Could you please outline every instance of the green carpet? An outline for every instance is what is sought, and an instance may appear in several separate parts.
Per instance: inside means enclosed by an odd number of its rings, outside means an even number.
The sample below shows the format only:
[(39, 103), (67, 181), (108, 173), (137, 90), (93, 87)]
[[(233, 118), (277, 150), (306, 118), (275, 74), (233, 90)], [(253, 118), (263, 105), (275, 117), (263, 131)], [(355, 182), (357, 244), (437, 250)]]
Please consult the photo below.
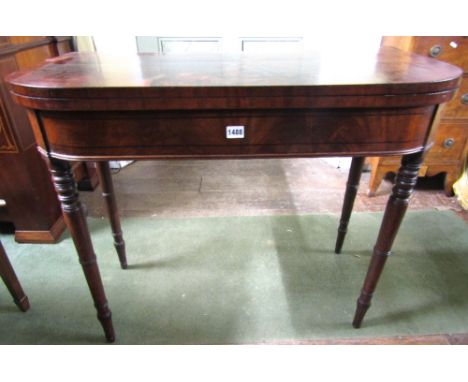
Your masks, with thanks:
[[(358, 330), (351, 327), (353, 313), (382, 215), (378, 213), (355, 213), (351, 220), (350, 230), (341, 255), (333, 254), (338, 216), (330, 215), (193, 218), (187, 219), (127, 218), (122, 221), (130, 268), (122, 271), (114, 250), (107, 219), (88, 219), (114, 322), (118, 344), (237, 344), (297, 340), (468, 332), (468, 239), (466, 223), (451, 211), (408, 212), (395, 245), (362, 328)], [(67, 233), (57, 245), (18, 245), (10, 235), (0, 235), (3, 244), (30, 300), (31, 310), (22, 314), (14, 304), (4, 285), (0, 282), (0, 344), (103, 344), (104, 337), (70, 237)]]

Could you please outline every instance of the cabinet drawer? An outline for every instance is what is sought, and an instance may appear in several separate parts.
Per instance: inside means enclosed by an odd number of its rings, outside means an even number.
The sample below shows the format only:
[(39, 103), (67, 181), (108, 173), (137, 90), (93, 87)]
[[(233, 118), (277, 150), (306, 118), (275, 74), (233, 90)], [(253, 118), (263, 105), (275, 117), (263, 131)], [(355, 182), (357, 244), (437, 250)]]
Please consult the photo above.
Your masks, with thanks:
[(433, 147), (430, 150), (426, 159), (428, 161), (433, 159), (446, 160), (459, 160), (462, 154), (468, 138), (468, 124), (460, 123), (459, 124), (453, 123), (441, 123), (438, 127), (435, 135)]
[(443, 117), (452, 118), (468, 118), (468, 76), (465, 76), (462, 81), (459, 89), (452, 100), (445, 106)]
[(431, 57), (456, 65), (464, 69), (464, 71), (468, 71), (468, 38), (465, 36), (458, 36), (452, 37), (448, 36), (431, 37), (417, 38), (414, 46), (412, 50), (415, 53)]

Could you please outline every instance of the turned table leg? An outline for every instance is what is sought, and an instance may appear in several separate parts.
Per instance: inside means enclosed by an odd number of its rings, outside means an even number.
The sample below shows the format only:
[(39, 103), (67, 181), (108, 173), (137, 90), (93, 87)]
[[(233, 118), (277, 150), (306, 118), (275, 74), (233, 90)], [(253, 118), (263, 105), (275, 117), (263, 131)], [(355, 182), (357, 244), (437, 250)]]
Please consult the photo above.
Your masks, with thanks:
[(349, 173), (345, 195), (340, 222), (335, 248), (335, 254), (340, 254), (346, 234), (348, 225), (352, 211), (360, 180), (365, 157), (353, 157)]
[(24, 312), (28, 310), (30, 306), (28, 298), (25, 294), (19, 281), (9, 260), (3, 247), (0, 241), (0, 275), (10, 293), (19, 309)]
[(401, 166), (396, 178), (396, 183), (389, 198), (378, 236), (368, 270), (360, 296), (357, 302), (357, 307), (353, 322), (354, 328), (359, 328), (366, 312), (370, 306), (372, 297), (374, 291), (386, 261), (391, 252), (390, 251), (400, 225), (408, 206), (410, 197), (417, 182), (417, 176), (422, 162), (423, 152), (403, 156)]
[(112, 229), (112, 233), (114, 240), (114, 245), (116, 249), (122, 269), (127, 269), (127, 264), (126, 253), (120, 221), (119, 213), (117, 205), (111, 173), (108, 161), (104, 161), (102, 162), (96, 162), (98, 175), (102, 191), (102, 195), (105, 200)]
[(52, 179), (60, 201), (66, 225), (73, 239), (85, 277), (97, 310), (97, 316), (104, 330), (107, 341), (112, 343), (115, 339), (115, 336), (111, 316), (111, 312), (108, 306), (96, 258), (92, 244), (86, 220), (78, 195), (71, 168), (68, 162), (51, 158), (49, 164)]

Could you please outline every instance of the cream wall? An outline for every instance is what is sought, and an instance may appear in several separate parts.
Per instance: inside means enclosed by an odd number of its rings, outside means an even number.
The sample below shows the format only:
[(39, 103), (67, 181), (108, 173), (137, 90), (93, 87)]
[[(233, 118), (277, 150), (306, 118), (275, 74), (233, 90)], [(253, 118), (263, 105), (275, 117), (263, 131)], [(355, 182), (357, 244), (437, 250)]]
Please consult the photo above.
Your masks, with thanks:
[[(358, 54), (358, 52), (373, 51), (380, 45), (381, 37), (378, 33), (373, 34), (359, 35), (350, 33), (341, 35), (311, 35), (303, 34), (299, 36), (302, 38), (302, 46), (304, 50), (315, 50), (340, 51), (346, 50), (353, 54)], [(136, 36), (130, 35), (121, 35), (112, 34), (108, 35), (77, 36), (77, 46), (80, 51), (90, 51), (97, 50), (101, 52), (116, 54), (136, 53), (137, 49)], [(238, 51), (238, 41), (240, 36), (261, 37), (284, 37), (293, 36), (290, 34), (274, 34), (270, 33), (264, 34), (243, 34), (241, 30), (235, 35), (220, 32), (202, 35), (197, 33), (185, 34), (164, 34), (157, 31), (153, 35), (157, 36), (178, 37), (187, 37), (194, 36), (198, 37), (209, 36), (215, 36), (222, 37), (223, 41), (223, 50), (232, 51)]]

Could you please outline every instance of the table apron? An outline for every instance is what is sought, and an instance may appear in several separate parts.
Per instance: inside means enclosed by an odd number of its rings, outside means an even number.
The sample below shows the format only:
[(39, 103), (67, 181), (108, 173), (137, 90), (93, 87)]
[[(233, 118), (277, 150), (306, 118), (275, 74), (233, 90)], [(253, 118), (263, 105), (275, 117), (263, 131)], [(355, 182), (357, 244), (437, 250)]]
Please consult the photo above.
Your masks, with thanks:
[[(435, 106), (412, 108), (358, 109), (245, 110), (183, 111), (138, 111), (70, 112), (38, 111), (29, 114), (37, 119), (33, 124), (39, 146), (53, 157), (71, 160), (104, 160), (124, 158), (212, 158), (235, 157), (287, 157), (339, 155), (379, 155), (402, 154), (418, 151), (424, 147), (433, 119)], [(227, 126), (243, 126), (243, 138), (228, 138), (226, 131)]]

